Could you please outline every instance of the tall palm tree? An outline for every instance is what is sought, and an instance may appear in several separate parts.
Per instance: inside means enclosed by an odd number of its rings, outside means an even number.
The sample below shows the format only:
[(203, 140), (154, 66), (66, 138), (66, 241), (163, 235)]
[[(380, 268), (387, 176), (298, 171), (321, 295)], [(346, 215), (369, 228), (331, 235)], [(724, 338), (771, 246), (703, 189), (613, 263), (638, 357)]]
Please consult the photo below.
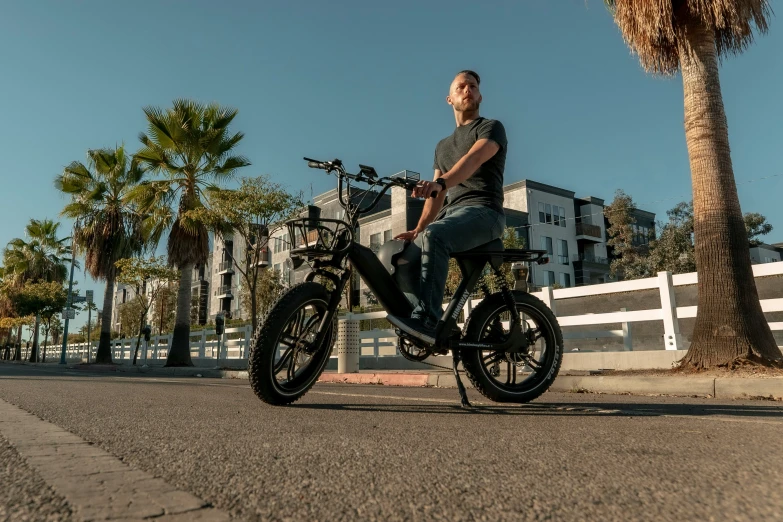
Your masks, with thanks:
[[(60, 223), (47, 219), (41, 220), (31, 219), (26, 228), (27, 240), (20, 238), (15, 238), (10, 241), (3, 252), (4, 271), (5, 279), (13, 286), (18, 288), (26, 283), (44, 282), (64, 282), (67, 276), (67, 263), (71, 262), (71, 257), (70, 237), (58, 238), (58, 231)], [(33, 336), (33, 345), (30, 356), (30, 362), (37, 362), (39, 329), (39, 317), (36, 316)], [(21, 326), (18, 335), (21, 341)]]
[(86, 269), (95, 280), (106, 280), (99, 346), (95, 358), (95, 363), (111, 363), (110, 329), (112, 312), (114, 284), (117, 273), (115, 262), (140, 252), (145, 245), (142, 230), (142, 217), (128, 197), (132, 189), (137, 187), (143, 176), (143, 172), (125, 152), (124, 147), (120, 146), (115, 148), (91, 150), (87, 152), (88, 165), (76, 161), (71, 163), (55, 179), (56, 188), (71, 196), (71, 201), (62, 209), (61, 215), (74, 219), (74, 238), (77, 251), (85, 252)]
[(144, 111), (148, 122), (148, 134), (141, 133), (139, 137), (143, 146), (134, 157), (147, 169), (161, 175), (162, 179), (144, 182), (136, 192), (136, 199), (144, 212), (149, 212), (151, 236), (156, 239), (161, 237), (165, 230), (170, 230), (167, 245), (168, 261), (180, 271), (176, 318), (173, 336), (167, 359), (167, 366), (192, 366), (189, 345), (192, 271), (195, 266), (206, 262), (209, 251), (208, 230), (204, 223), (183, 214), (204, 206), (204, 192), (214, 188), (238, 169), (251, 164), (246, 158), (233, 154), (234, 149), (244, 136), (241, 132), (229, 134), (229, 126), (239, 111), (214, 104), (205, 105), (189, 100), (175, 100), (172, 108), (165, 111), (155, 107), (144, 107)]
[(735, 183), (729, 145), (727, 121), (720, 88), (718, 58), (741, 52), (752, 43), (755, 31), (765, 33), (771, 10), (767, 0), (605, 0), (625, 40), (638, 56), (645, 70), (656, 74), (671, 75), (680, 70), (683, 84), (685, 137), (689, 154), (693, 191), (695, 254), (698, 276), (698, 310), (691, 345), (681, 364), (697, 368), (732, 365), (745, 361), (767, 364), (782, 365), (783, 360), (761, 308), (752, 272), (747, 237)]

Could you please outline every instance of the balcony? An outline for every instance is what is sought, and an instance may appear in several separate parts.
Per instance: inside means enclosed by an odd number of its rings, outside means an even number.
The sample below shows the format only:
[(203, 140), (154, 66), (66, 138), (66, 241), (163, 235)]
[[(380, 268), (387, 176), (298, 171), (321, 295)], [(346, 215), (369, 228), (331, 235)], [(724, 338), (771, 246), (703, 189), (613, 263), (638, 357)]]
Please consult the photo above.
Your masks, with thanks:
[(218, 286), (214, 296), (220, 299), (223, 298), (233, 298), (232, 288), (231, 285), (224, 285), (219, 287)]
[(582, 223), (576, 223), (576, 237), (577, 241), (582, 240), (597, 242), (601, 242), (603, 239), (601, 227), (597, 225)]
[(218, 274), (232, 274), (234, 273), (233, 262), (231, 261), (225, 261), (218, 264)]
[(257, 259), (256, 258), (255, 252), (252, 251), (248, 252), (249, 257), (249, 261), (251, 264), (255, 263), (255, 265), (261, 267), (268, 266), (270, 263), (270, 259), (269, 250), (264, 246), (259, 253)]
[(582, 263), (590, 264), (594, 266), (599, 265), (603, 268), (608, 269), (610, 264), (610, 260), (604, 257), (598, 257), (591, 254), (574, 254), (571, 259), (575, 265), (575, 269), (577, 264), (584, 264)]

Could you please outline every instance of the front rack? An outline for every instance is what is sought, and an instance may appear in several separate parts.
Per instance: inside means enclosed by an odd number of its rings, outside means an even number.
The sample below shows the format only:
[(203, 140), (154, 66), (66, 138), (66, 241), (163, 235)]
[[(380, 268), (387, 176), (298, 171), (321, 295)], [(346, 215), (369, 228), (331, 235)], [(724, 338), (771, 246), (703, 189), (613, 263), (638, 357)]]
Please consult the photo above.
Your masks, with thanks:
[[(336, 254), (345, 254), (354, 240), (352, 227), (344, 221), (335, 219), (296, 218), (286, 222), (291, 243), (290, 255), (298, 255), (310, 258), (332, 256)], [(340, 245), (342, 237), (346, 238), (343, 245)]]

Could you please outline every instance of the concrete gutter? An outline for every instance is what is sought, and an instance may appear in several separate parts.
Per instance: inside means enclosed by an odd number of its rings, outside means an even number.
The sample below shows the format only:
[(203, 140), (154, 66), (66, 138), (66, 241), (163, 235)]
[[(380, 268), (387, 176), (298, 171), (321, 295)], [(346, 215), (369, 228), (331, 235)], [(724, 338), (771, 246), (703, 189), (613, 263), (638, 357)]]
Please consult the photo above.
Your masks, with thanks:
[[(557, 392), (647, 395), (693, 396), (727, 399), (766, 399), (783, 400), (783, 377), (760, 377), (754, 378), (742, 377), (654, 376), (562, 375), (557, 377), (550, 390)], [(382, 371), (339, 374), (328, 370), (319, 377), (319, 382), (374, 385), (455, 388), (456, 381), (452, 373), (444, 371)], [(50, 368), (59, 368), (82, 371), (86, 373), (131, 373), (166, 376), (206, 378), (249, 379), (247, 370), (188, 367), (177, 367), (171, 368), (115, 365), (71, 364), (64, 367), (50, 363), (10, 363)], [(463, 377), (465, 387), (472, 387), (468, 379)]]

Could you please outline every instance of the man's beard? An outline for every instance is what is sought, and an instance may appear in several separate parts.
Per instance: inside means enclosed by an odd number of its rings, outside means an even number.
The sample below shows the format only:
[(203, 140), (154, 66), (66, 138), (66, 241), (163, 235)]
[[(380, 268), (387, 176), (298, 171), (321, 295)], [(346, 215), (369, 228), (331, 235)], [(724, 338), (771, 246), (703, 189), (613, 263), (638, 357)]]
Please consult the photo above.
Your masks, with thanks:
[(471, 112), (478, 111), (480, 104), (478, 100), (474, 99), (464, 100), (455, 104), (454, 107), (457, 111), (462, 112)]

